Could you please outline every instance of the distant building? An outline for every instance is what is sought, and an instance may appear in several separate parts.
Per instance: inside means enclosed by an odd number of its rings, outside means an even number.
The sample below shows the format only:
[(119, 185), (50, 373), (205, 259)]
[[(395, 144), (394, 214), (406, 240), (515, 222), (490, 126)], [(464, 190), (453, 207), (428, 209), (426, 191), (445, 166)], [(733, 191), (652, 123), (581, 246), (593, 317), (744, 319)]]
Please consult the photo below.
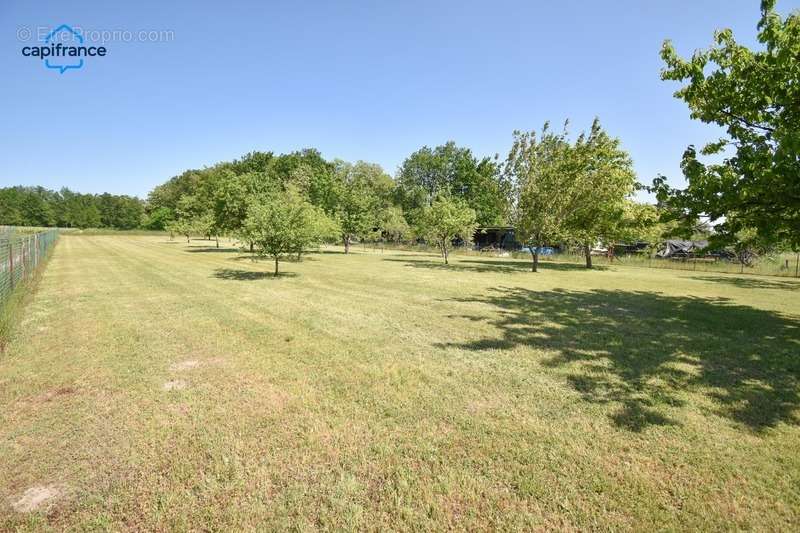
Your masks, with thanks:
[(663, 247), (657, 254), (658, 257), (665, 258), (672, 258), (676, 257), (680, 258), (693, 256), (700, 253), (708, 247), (708, 241), (692, 241), (671, 239), (664, 242)]
[(509, 226), (499, 226), (497, 227), (483, 227), (477, 228), (473, 238), (474, 245), (476, 249), (484, 249), (489, 248), (509, 250), (516, 250), (522, 246), (516, 241), (514, 228)]

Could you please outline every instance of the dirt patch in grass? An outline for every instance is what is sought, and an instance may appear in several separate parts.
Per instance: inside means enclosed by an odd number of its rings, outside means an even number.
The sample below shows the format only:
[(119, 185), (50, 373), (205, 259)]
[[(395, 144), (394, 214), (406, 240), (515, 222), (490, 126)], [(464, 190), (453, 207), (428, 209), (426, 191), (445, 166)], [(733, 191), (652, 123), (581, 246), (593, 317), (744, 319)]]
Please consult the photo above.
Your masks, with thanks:
[(178, 372), (190, 370), (205, 366), (216, 365), (222, 363), (222, 358), (209, 358), (211, 359), (200, 360), (192, 359), (176, 362), (170, 365), (169, 369), (174, 372)]
[(186, 381), (182, 380), (169, 380), (163, 384), (162, 388), (166, 391), (170, 391), (181, 390), (185, 389), (188, 385)]
[(196, 360), (187, 360), (183, 361), (177, 362), (170, 365), (170, 371), (181, 371), (190, 370), (201, 366), (200, 361)]
[(16, 511), (22, 513), (34, 512), (48, 507), (59, 497), (64, 493), (64, 488), (58, 485), (53, 484), (49, 485), (35, 486), (26, 490), (19, 498), (12, 502), (12, 508)]

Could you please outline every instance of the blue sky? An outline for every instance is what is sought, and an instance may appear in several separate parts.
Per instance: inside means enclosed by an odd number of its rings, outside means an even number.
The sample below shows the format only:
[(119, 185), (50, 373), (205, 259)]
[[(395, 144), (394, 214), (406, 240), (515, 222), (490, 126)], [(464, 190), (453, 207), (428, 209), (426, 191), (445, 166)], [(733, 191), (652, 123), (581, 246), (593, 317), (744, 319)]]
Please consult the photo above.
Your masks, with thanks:
[[(754, 44), (758, 9), (757, 0), (647, 1), (637, 0), (538, 2), (533, 1), (271, 2), (134, 1), (118, 2), (4, 1), (0, 6), (0, 49), (5, 70), (0, 88), (0, 186), (20, 184), (145, 196), (156, 185), (185, 170), (235, 158), (251, 150), (289, 151), (306, 147), (318, 147), (325, 157), (377, 162), (392, 174), (406, 156), (420, 147), (453, 140), (480, 155), (506, 154), (513, 129), (538, 129), (546, 119), (558, 125), (569, 117), (573, 130), (588, 128), (594, 115), (631, 152), (640, 181), (648, 182), (660, 172), (677, 184), (682, 182), (678, 164), (686, 144), (707, 142), (719, 134), (711, 127), (689, 119), (686, 106), (671, 96), (678, 85), (660, 81), (660, 44), (669, 37), (684, 56), (709, 44), (714, 28), (731, 27), (740, 41)], [(108, 41), (106, 58), (88, 58), (83, 69), (62, 73), (44, 68), (38, 60), (22, 56), (19, 35), (64, 23), (94, 31), (165, 30), (173, 37), (154, 42)], [(800, 7), (800, 0), (778, 2), (783, 14)]]

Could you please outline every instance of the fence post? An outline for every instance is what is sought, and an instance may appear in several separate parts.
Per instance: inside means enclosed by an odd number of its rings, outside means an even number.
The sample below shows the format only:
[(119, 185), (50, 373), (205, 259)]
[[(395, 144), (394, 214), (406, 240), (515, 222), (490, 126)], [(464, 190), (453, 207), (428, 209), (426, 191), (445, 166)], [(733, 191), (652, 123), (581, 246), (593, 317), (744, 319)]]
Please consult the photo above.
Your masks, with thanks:
[(27, 277), (27, 270), (28, 272), (26, 257), (26, 250), (25, 239), (21, 243), (21, 262), (20, 264), (22, 269), (21, 280), (24, 281)]
[(13, 247), (13, 242), (10, 238), (8, 242), (9, 254), (9, 263), (10, 281), (11, 289), (13, 290), (15, 284), (14, 275), (14, 270)]

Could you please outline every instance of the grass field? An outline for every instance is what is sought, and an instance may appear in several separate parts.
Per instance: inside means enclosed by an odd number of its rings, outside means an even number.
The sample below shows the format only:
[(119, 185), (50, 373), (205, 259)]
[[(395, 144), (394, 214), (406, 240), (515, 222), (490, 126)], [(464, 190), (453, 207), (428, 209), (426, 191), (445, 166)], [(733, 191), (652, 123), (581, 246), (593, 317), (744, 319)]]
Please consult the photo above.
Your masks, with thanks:
[(282, 266), (283, 276), (272, 279), (270, 262), (256, 263), (232, 248), (215, 249), (208, 242), (138, 236), (63, 236), (0, 364), (0, 529), (284, 530), (339, 529), (379, 530), (500, 529), (726, 529), (791, 530), (800, 521), (800, 282), (618, 266), (588, 272), (576, 265), (545, 264), (539, 274), (529, 273), (527, 261), (455, 257), (448, 268), (433, 254), (358, 251), (348, 256), (331, 249)]

